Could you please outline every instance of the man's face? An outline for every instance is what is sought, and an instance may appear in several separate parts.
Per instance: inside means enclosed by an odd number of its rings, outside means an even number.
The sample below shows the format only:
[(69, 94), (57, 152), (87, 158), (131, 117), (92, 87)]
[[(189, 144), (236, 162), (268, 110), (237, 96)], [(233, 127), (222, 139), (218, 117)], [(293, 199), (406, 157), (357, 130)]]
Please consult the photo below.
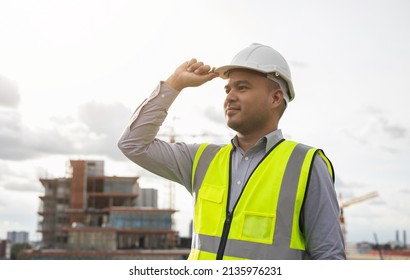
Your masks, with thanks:
[(225, 87), (226, 97), (224, 104), (225, 114), (228, 126), (238, 132), (244, 135), (260, 131), (265, 131), (268, 126), (271, 126), (272, 122), (272, 96), (270, 87), (268, 85), (269, 82), (267, 78), (249, 71), (243, 70), (234, 70), (229, 75), (229, 81)]

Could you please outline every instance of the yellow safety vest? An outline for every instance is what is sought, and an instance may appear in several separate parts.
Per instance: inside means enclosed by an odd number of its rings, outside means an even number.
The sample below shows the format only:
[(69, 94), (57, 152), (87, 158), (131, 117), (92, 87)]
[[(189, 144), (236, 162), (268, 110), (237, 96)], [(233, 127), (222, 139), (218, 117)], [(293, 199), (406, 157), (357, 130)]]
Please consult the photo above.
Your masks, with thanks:
[(192, 176), (193, 192), (195, 200), (194, 228), (192, 248), (189, 259), (299, 259), (308, 258), (305, 251), (305, 240), (299, 226), (299, 219), (309, 179), (312, 164), (315, 154), (319, 154), (327, 163), (330, 175), (333, 179), (333, 169), (330, 162), (321, 150), (291, 141), (283, 140), (271, 150), (259, 164), (251, 175), (242, 192), (239, 199), (232, 212), (228, 211), (227, 205), (230, 189), (230, 162), (232, 145), (216, 148), (208, 148), (207, 144), (201, 145), (194, 160)]

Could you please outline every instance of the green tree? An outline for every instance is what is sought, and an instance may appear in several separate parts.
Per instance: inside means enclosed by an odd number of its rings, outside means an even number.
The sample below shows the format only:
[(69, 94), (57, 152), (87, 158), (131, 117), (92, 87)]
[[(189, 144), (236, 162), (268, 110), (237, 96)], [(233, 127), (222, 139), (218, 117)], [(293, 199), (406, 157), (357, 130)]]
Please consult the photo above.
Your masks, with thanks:
[(12, 244), (11, 250), (11, 254), (10, 258), (11, 260), (15, 260), (22, 259), (21, 253), (23, 250), (27, 250), (32, 248), (30, 244), (26, 243), (17, 243), (13, 245)]

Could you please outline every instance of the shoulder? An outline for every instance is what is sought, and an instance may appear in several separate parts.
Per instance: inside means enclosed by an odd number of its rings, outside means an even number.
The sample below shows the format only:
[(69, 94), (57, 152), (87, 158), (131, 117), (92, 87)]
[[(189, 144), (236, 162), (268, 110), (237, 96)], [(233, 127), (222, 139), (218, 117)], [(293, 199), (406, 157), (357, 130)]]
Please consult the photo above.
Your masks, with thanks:
[(229, 148), (230, 144), (221, 145), (215, 144), (203, 143), (201, 144), (197, 144), (196, 147), (196, 157), (200, 157), (203, 155), (212, 156), (214, 155), (223, 148)]

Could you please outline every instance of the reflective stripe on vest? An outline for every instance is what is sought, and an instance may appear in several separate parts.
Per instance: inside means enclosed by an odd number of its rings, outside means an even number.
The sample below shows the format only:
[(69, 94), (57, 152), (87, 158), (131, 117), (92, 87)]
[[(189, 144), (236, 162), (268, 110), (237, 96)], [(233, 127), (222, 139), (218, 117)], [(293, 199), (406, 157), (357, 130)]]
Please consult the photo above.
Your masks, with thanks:
[[(193, 174), (192, 179), (195, 202), (194, 231), (190, 259), (215, 259), (219, 249), (221, 253), (221, 243), (226, 245), (222, 250), (224, 259), (301, 259), (308, 258), (305, 252), (305, 242), (299, 226), (299, 219), (309, 178), (314, 155), (318, 153), (328, 165), (330, 174), (333, 178), (333, 169), (330, 162), (321, 150), (313, 148), (291, 141), (284, 140), (271, 150), (259, 164), (248, 180), (233, 211), (228, 237), (224, 241), (222, 235), (227, 214), (227, 201), (229, 201), (230, 162), (232, 145), (222, 147), (215, 145), (202, 145), (194, 160)], [(286, 187), (286, 191), (280, 190)]]

